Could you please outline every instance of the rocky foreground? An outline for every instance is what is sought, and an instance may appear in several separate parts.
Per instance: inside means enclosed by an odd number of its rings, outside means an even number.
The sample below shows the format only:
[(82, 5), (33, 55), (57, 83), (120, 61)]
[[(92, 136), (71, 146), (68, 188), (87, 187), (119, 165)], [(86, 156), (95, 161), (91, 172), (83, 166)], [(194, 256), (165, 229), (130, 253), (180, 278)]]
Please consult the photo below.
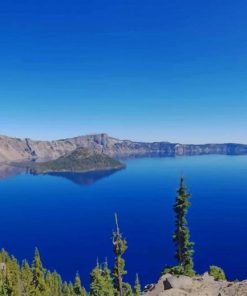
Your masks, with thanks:
[(211, 276), (209, 276), (207, 272), (202, 276), (197, 276), (192, 278), (185, 276), (174, 276), (169, 274), (163, 275), (155, 286), (150, 285), (149, 290), (142, 295), (149, 296), (247, 296), (247, 280), (239, 282), (217, 281)]
[(150, 143), (144, 142), (137, 142), (126, 140), (120, 140), (109, 136), (105, 134), (96, 134), (94, 135), (81, 136), (73, 138), (50, 141), (37, 141), (26, 138), (24, 139), (15, 138), (4, 136), (0, 136), (0, 162), (36, 160), (43, 161), (54, 160), (75, 150), (80, 147), (89, 149), (100, 152), (112, 157), (146, 156), (155, 155), (165, 156), (188, 155), (217, 154), (227, 154), (234, 155), (247, 154), (247, 145), (241, 144), (233, 144), (229, 143), (223, 144), (214, 144), (196, 145), (162, 142), (154, 142)]

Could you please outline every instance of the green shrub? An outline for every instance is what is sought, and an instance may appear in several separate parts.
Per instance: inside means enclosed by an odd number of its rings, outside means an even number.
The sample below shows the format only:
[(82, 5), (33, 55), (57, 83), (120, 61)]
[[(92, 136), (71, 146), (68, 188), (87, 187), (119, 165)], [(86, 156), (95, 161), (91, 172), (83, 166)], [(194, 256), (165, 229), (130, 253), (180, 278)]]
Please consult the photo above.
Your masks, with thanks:
[(166, 274), (168, 273), (174, 275), (185, 275), (191, 277), (195, 275), (194, 271), (189, 269), (190, 270), (188, 270), (183, 267), (179, 265), (175, 266), (167, 266), (164, 270), (162, 274)]
[(224, 272), (222, 268), (215, 266), (210, 266), (209, 273), (209, 275), (213, 276), (216, 281), (222, 280), (226, 280), (226, 277)]

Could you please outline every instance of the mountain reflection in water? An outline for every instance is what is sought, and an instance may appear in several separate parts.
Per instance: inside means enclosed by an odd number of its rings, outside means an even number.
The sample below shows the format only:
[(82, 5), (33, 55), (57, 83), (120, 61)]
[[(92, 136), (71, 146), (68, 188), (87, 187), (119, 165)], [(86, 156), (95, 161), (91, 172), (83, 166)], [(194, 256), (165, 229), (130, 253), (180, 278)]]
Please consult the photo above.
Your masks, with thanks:
[(27, 171), (23, 168), (14, 166), (7, 165), (5, 164), (1, 164), (0, 167), (0, 180), (3, 179), (12, 178), (10, 177), (15, 177), (15, 176), (20, 174), (24, 172), (26, 172)]
[(121, 170), (123, 169), (111, 169), (113, 170), (108, 170), (94, 171), (79, 173), (81, 172), (56, 172), (46, 173), (46, 175), (54, 176), (59, 177), (65, 178), (79, 185), (91, 185), (100, 180), (104, 178), (108, 177)]

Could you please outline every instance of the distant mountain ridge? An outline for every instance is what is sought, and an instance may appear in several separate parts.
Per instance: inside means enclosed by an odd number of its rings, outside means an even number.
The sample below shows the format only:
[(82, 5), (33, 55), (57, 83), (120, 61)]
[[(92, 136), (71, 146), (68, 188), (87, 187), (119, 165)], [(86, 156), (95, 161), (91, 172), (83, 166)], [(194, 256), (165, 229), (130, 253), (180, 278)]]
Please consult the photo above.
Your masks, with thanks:
[(230, 143), (220, 144), (185, 144), (165, 142), (154, 142), (150, 143), (146, 142), (138, 142), (127, 140), (121, 140), (111, 137), (104, 133), (100, 134), (87, 135), (71, 138), (52, 141), (42, 141), (32, 140), (28, 138), (22, 139), (5, 136), (0, 136), (0, 162), (23, 161), (29, 160), (46, 161), (56, 159), (81, 147), (100, 152), (112, 157), (146, 156), (165, 156), (188, 155), (220, 154), (227, 155), (240, 155), (247, 154), (247, 144), (241, 144)]

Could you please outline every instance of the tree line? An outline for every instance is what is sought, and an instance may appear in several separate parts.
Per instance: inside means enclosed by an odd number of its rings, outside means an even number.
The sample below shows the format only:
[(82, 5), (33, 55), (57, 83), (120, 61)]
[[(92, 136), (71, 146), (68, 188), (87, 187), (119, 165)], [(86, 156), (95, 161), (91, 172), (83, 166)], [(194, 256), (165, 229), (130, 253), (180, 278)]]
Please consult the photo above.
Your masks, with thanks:
[[(73, 282), (62, 281), (61, 276), (56, 272), (51, 272), (43, 267), (39, 252), (36, 247), (33, 261), (31, 267), (25, 259), (20, 266), (14, 257), (9, 255), (4, 249), (0, 253), (0, 296), (139, 296), (141, 293), (141, 287), (138, 274), (136, 276), (134, 287), (124, 281), (124, 276), (127, 272), (125, 268), (125, 262), (123, 256), (127, 249), (127, 241), (123, 237), (119, 227), (118, 218), (115, 213), (115, 223), (116, 227), (113, 233), (112, 238), (114, 257), (114, 265), (111, 271), (106, 260), (103, 264), (98, 262), (90, 274), (90, 288), (88, 292), (83, 286), (79, 274), (77, 273)], [(193, 244), (190, 240), (190, 234), (186, 219), (187, 212), (190, 205), (189, 201), (190, 195), (187, 191), (183, 176), (180, 181), (180, 183), (174, 207), (175, 217), (175, 229), (173, 238), (176, 248), (175, 256), (178, 263), (176, 266), (169, 266), (165, 268), (164, 273), (169, 273), (179, 275), (184, 275), (191, 276), (195, 275), (193, 260)], [(214, 266), (214, 273), (216, 268), (217, 276), (222, 277), (221, 270)]]
[(62, 281), (61, 276), (56, 272), (51, 272), (43, 267), (39, 252), (36, 247), (33, 261), (31, 267), (25, 259), (20, 266), (15, 257), (11, 256), (4, 250), (0, 250), (0, 296), (139, 296), (141, 292), (141, 288), (137, 274), (133, 289), (129, 283), (123, 281), (123, 277), (127, 272), (125, 269), (125, 262), (122, 257), (127, 249), (127, 241), (123, 238), (119, 228), (117, 215), (115, 214), (116, 229), (113, 233), (112, 240), (115, 257), (114, 266), (112, 272), (109, 268), (106, 260), (102, 265), (98, 261), (90, 274), (90, 289), (88, 293), (81, 283), (80, 275), (77, 273), (73, 282)]
[(139, 296), (141, 292), (141, 288), (138, 275), (136, 275), (135, 286), (132, 288), (128, 282), (123, 281), (123, 277), (127, 272), (125, 269), (125, 262), (123, 258), (123, 255), (127, 249), (127, 241), (123, 238), (119, 227), (117, 215), (115, 214), (116, 229), (113, 233), (112, 237), (113, 249), (115, 257), (113, 270), (111, 271), (106, 260), (102, 265), (98, 261), (90, 274), (90, 290), (86, 291), (81, 282), (80, 275), (77, 273), (73, 282), (62, 281), (61, 276), (56, 272), (52, 272), (44, 268), (37, 247), (35, 250), (33, 261), (30, 267), (28, 260), (24, 260), (20, 266), (15, 257), (11, 256), (4, 250), (0, 250), (0, 296)]

